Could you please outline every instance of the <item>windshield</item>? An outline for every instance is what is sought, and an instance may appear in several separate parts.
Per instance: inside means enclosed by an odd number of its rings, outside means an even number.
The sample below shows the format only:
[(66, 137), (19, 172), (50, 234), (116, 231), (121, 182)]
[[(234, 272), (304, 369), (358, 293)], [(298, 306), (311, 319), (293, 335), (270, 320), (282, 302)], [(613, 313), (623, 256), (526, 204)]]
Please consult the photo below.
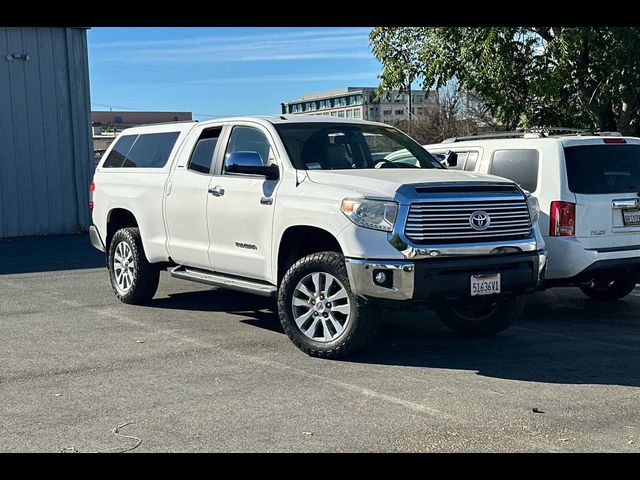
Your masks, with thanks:
[(640, 192), (640, 145), (589, 145), (565, 147), (565, 160), (567, 169), (569, 188), (572, 192), (582, 194), (605, 194), (635, 192)]
[(369, 169), (378, 168), (418, 168), (439, 169), (443, 166), (418, 144), (395, 128), (375, 125), (344, 123), (293, 123), (289, 124), (279, 124), (275, 126), (282, 139), (288, 154), (295, 168), (301, 170)]

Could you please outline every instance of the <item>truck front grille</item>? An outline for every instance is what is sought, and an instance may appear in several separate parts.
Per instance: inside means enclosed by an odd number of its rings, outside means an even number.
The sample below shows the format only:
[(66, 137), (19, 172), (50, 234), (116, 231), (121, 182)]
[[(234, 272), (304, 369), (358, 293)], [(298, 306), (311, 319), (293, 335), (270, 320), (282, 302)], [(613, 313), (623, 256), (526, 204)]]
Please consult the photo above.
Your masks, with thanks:
[[(463, 195), (459, 197), (436, 201), (421, 201), (412, 203), (409, 212), (405, 228), (405, 235), (416, 244), (433, 244), (478, 242), (519, 239), (526, 238), (530, 233), (532, 226), (530, 220), (526, 199), (498, 199), (466, 200)], [(471, 218), (474, 213), (479, 213), (475, 217), (475, 228), (473, 227)], [(488, 226), (482, 221), (484, 213), (488, 218)]]

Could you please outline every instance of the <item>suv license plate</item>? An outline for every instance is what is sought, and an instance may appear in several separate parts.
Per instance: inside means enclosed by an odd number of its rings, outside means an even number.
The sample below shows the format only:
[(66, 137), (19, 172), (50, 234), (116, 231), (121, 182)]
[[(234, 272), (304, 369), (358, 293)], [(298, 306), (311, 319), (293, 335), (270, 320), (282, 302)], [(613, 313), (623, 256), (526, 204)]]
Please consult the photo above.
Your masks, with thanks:
[(500, 273), (495, 274), (479, 275), (471, 275), (471, 296), (488, 295), (500, 293), (501, 290)]
[(623, 220), (624, 224), (628, 226), (640, 226), (640, 209), (622, 209)]

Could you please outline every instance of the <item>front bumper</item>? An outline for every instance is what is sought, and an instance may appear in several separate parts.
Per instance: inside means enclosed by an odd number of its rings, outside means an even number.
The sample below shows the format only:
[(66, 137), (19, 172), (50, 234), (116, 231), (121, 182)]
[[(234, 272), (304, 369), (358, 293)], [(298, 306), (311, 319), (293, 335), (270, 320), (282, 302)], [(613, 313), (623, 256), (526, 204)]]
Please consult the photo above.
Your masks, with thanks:
[[(546, 264), (546, 253), (542, 250), (534, 252), (482, 256), (476, 257), (438, 258), (410, 261), (377, 261), (346, 258), (346, 265), (352, 289), (356, 295), (368, 298), (378, 298), (392, 300), (423, 300), (434, 302), (457, 300), (464, 301), (470, 300), (470, 276), (476, 274), (501, 273), (501, 296), (512, 296), (536, 290), (541, 284)], [(376, 281), (376, 275), (383, 271), (385, 279), (382, 283)]]

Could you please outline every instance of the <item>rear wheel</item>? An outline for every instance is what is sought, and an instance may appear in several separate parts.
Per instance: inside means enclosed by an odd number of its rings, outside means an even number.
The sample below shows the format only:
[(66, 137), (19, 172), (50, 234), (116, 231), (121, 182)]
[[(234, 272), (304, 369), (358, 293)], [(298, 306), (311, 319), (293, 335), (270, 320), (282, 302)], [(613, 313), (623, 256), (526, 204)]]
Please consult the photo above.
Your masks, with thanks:
[(321, 252), (306, 256), (294, 263), (284, 276), (278, 292), (278, 311), (283, 328), (293, 343), (301, 350), (311, 356), (329, 358), (340, 358), (360, 350), (373, 340), (378, 328), (379, 319), (365, 300), (356, 296), (351, 289), (343, 256), (334, 252)]
[(152, 299), (158, 289), (160, 270), (156, 265), (149, 263), (145, 255), (140, 235), (139, 228), (124, 228), (116, 232), (110, 244), (108, 268), (112, 287), (116, 295), (123, 303), (132, 304), (143, 304)]
[(634, 290), (636, 283), (636, 279), (617, 279), (613, 280), (597, 281), (587, 286), (581, 286), (580, 288), (583, 293), (592, 299), (599, 301), (608, 301), (620, 299), (626, 296)]
[(434, 308), (441, 321), (454, 332), (468, 336), (487, 336), (496, 334), (508, 328), (522, 314), (526, 301), (526, 297), (520, 296), (512, 298), (495, 300), (488, 299), (468, 304), (458, 305), (442, 304)]

